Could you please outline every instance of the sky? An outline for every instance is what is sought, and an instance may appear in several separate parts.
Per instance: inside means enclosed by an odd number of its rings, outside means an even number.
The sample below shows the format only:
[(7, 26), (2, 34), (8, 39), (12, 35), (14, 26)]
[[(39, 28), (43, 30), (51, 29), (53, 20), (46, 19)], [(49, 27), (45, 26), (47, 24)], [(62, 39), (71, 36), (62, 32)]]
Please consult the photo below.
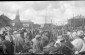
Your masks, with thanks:
[(4, 14), (8, 17), (13, 20), (13, 18), (14, 20), (17, 12), (17, 10), (19, 10), (20, 18), (20, 20), (30, 20), (34, 22), (35, 23), (40, 24), (44, 24), (45, 22), (45, 17), (47, 21), (47, 23), (50, 23), (52, 19), (52, 23), (55, 24), (59, 25), (66, 24), (68, 19), (70, 19), (74, 16), (80, 15), (80, 14), (84, 16), (85, 16), (85, 1), (5, 1), (3, 2), (4, 1), (0, 2), (0, 15), (3, 14)]

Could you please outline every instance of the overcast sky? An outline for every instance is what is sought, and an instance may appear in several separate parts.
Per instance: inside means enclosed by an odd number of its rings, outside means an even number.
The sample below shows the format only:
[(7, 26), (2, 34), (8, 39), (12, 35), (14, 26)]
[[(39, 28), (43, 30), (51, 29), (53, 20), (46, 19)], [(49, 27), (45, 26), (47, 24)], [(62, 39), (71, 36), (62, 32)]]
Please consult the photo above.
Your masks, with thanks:
[(52, 21), (55, 25), (57, 23), (59, 25), (66, 23), (67, 19), (69, 19), (74, 16), (81, 14), (84, 16), (85, 16), (85, 1), (15, 1), (17, 2), (13, 1), (11, 2), (0, 2), (0, 14), (4, 14), (3, 13), (11, 19), (13, 19), (11, 20), (15, 19), (15, 16), (18, 9), (19, 9), (20, 15), (20, 20), (31, 20), (35, 23), (42, 24), (45, 22), (45, 15), (47, 18), (48, 22), (50, 22), (52, 18)]

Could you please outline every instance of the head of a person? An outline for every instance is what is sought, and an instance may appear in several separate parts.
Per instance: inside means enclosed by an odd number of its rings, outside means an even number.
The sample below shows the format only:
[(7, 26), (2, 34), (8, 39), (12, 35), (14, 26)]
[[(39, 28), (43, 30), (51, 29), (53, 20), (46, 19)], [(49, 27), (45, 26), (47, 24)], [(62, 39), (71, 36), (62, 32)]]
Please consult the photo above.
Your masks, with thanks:
[(40, 35), (36, 35), (35, 38), (36, 40), (40, 41), (41, 40), (41, 36)]
[(77, 32), (73, 32), (72, 35), (72, 39), (74, 39), (78, 38)]
[(79, 30), (77, 33), (80, 38), (84, 38), (84, 35), (83, 37), (84, 33), (82, 30)]

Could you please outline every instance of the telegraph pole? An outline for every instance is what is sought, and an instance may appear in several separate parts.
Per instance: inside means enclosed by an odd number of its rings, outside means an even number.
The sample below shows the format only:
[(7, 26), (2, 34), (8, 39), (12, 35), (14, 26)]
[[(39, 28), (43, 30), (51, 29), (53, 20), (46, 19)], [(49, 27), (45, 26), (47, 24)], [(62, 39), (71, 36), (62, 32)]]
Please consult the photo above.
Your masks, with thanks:
[(47, 22), (47, 9), (46, 12), (45, 19), (44, 28)]
[(45, 15), (45, 25), (47, 22), (47, 17)]
[(51, 20), (51, 25), (52, 23), (52, 18)]

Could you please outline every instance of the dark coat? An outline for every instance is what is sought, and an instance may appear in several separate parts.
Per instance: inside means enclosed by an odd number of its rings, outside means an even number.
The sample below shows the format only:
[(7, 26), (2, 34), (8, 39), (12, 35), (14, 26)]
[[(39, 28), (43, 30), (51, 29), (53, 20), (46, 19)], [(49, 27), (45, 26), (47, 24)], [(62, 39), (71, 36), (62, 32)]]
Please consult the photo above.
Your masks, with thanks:
[(5, 48), (3, 47), (2, 43), (0, 43), (0, 55), (3, 55), (4, 53), (3, 49)]
[(14, 53), (14, 48), (13, 44), (9, 41), (8, 40), (4, 40), (3, 42), (6, 47), (6, 50), (5, 50), (7, 54), (12, 54), (13, 55)]
[(47, 45), (49, 42), (49, 40), (47, 36), (42, 36), (41, 41), (40, 41), (43, 47)]

